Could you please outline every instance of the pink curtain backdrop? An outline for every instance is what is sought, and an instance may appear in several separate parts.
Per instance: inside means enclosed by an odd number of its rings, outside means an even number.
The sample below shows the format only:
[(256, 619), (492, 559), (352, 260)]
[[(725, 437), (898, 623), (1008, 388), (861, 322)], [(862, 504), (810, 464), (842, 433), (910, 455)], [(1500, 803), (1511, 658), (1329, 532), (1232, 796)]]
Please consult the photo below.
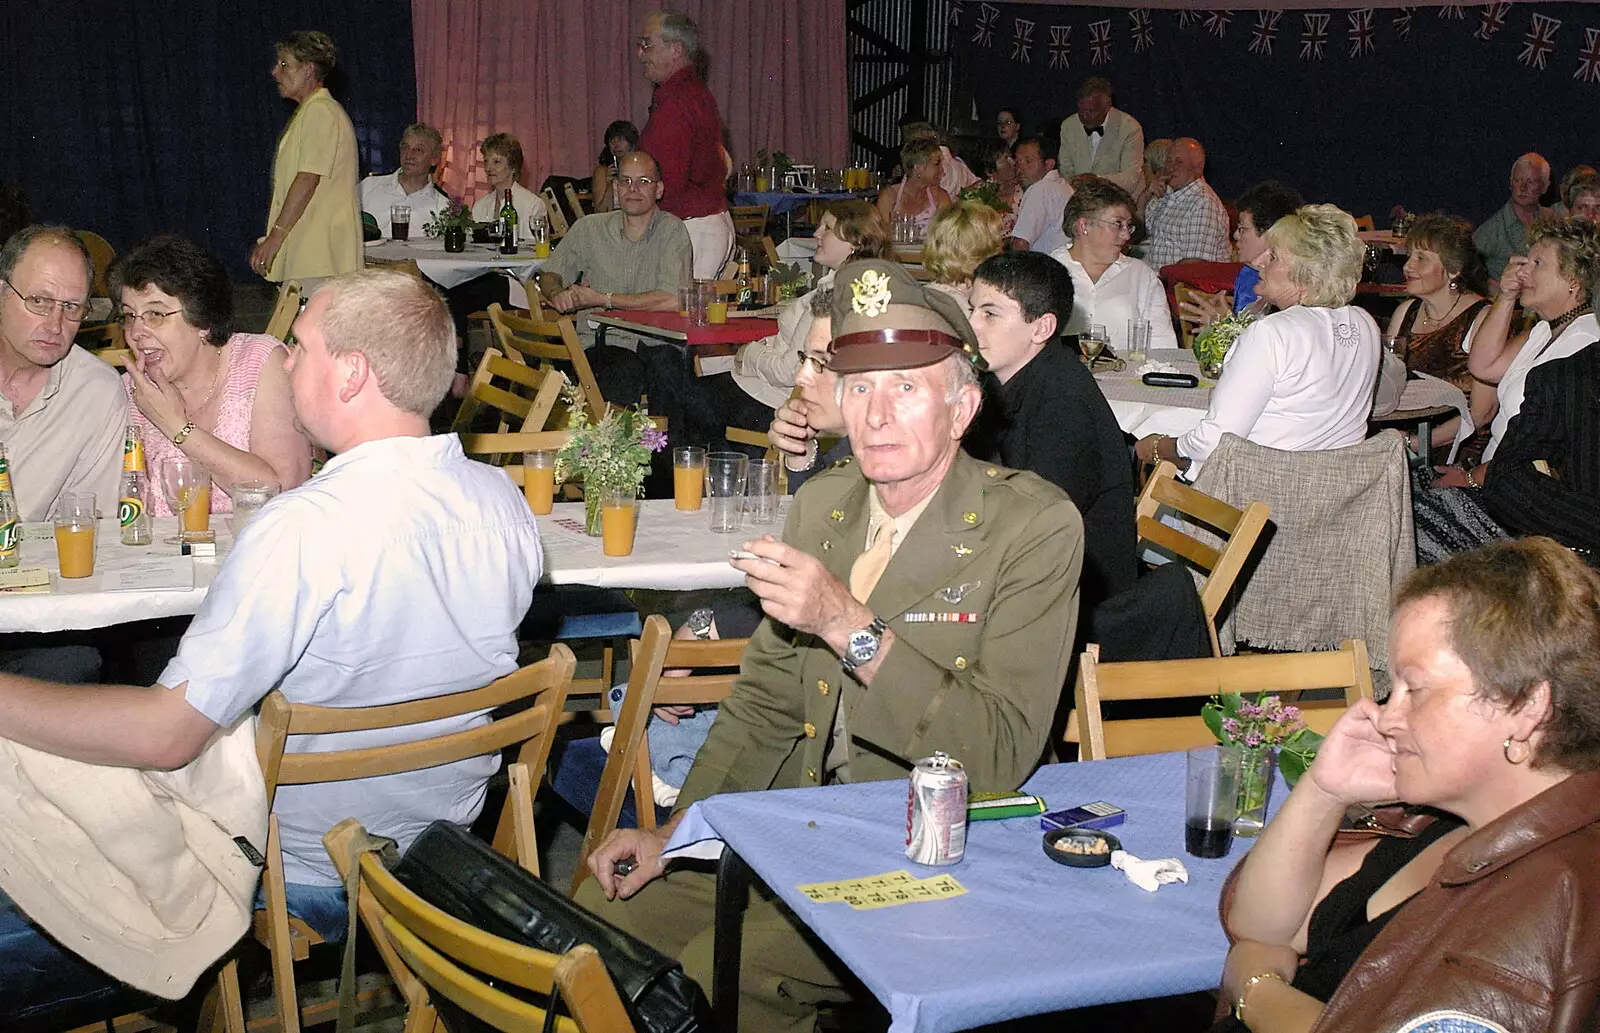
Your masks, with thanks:
[[(653, 88), (641, 71), (631, 43), (644, 19), (661, 6), (658, 0), (412, 0), (419, 119), (440, 128), (446, 146), (439, 178), (446, 190), (471, 202), (484, 192), (486, 181), (478, 165), (477, 144), (493, 132), (516, 134), (524, 149), (523, 184), (536, 189), (549, 174), (591, 175), (607, 123), (624, 117), (643, 129)], [(720, 107), (736, 163), (753, 159), (757, 149), (784, 150), (797, 159), (835, 166), (845, 162), (849, 133), (844, 0), (682, 0), (676, 6), (698, 22), (710, 65), (708, 84)]]

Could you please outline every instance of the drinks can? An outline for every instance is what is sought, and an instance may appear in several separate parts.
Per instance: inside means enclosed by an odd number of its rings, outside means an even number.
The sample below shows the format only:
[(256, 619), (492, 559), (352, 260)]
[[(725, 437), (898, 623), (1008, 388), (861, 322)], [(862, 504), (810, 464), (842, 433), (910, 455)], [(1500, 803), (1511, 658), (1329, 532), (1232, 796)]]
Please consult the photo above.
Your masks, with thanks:
[(908, 787), (906, 856), (915, 863), (934, 866), (956, 864), (964, 855), (967, 814), (968, 781), (962, 763), (941, 752), (935, 752), (932, 756), (918, 761), (912, 769)]

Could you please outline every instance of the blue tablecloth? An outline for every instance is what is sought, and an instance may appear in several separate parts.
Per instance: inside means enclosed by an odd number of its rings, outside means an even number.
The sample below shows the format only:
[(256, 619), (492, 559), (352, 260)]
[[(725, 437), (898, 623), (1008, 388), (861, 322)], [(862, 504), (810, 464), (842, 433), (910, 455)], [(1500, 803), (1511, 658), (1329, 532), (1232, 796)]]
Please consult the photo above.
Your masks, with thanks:
[[(810, 926), (879, 999), (892, 1015), (891, 1033), (941, 1033), (1055, 1010), (1198, 991), (1218, 986), (1228, 945), (1216, 915), (1221, 882), (1252, 841), (1236, 840), (1228, 858), (1205, 861), (1183, 853), (1184, 759), (1182, 752), (1095, 762), (1045, 765), (1025, 789), (1045, 798), (1052, 810), (1103, 799), (1126, 809), (1127, 821), (1113, 830), (1128, 851), (1142, 858), (1181, 857), (1190, 881), (1146, 893), (1114, 868), (1073, 869), (1045, 857), (1038, 817), (971, 824), (963, 862), (934, 869), (912, 863), (904, 857), (906, 782), (898, 781), (711, 797), (691, 807), (673, 837), (669, 850), (709, 837), (724, 841)], [(814, 904), (794, 889), (797, 884), (861, 877), (902, 868), (919, 878), (950, 872), (969, 892), (962, 897), (859, 912), (842, 903)], [(1287, 793), (1280, 778), (1274, 792), (1274, 808)]]
[(804, 206), (815, 200), (824, 201), (859, 197), (868, 192), (851, 192), (800, 193), (786, 192), (737, 192), (734, 197), (734, 204), (738, 206), (768, 205), (770, 215), (779, 215)]

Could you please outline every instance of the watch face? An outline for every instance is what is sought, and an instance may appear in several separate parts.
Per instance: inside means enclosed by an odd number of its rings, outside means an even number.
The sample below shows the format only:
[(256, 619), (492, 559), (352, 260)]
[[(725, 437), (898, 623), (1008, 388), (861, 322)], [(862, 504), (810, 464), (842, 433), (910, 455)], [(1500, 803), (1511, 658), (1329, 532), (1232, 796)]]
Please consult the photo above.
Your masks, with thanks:
[(709, 637), (714, 617), (714, 611), (709, 608), (703, 608), (692, 612), (684, 623), (697, 638), (705, 639)]
[(847, 642), (847, 651), (854, 662), (858, 665), (870, 662), (875, 655), (879, 646), (879, 637), (870, 630), (865, 629), (852, 632)]

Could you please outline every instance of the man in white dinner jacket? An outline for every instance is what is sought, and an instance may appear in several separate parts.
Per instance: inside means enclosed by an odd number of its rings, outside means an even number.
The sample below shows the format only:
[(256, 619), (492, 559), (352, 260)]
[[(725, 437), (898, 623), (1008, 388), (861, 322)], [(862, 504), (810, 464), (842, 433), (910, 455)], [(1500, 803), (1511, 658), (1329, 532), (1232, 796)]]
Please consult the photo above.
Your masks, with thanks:
[(1140, 123), (1125, 112), (1113, 107), (1112, 84), (1103, 77), (1092, 77), (1083, 82), (1077, 92), (1077, 114), (1064, 120), (1061, 126), (1057, 168), (1062, 178), (1070, 183), (1073, 177), (1087, 173), (1110, 179), (1131, 194), (1138, 193), (1143, 179), (1144, 135)]

